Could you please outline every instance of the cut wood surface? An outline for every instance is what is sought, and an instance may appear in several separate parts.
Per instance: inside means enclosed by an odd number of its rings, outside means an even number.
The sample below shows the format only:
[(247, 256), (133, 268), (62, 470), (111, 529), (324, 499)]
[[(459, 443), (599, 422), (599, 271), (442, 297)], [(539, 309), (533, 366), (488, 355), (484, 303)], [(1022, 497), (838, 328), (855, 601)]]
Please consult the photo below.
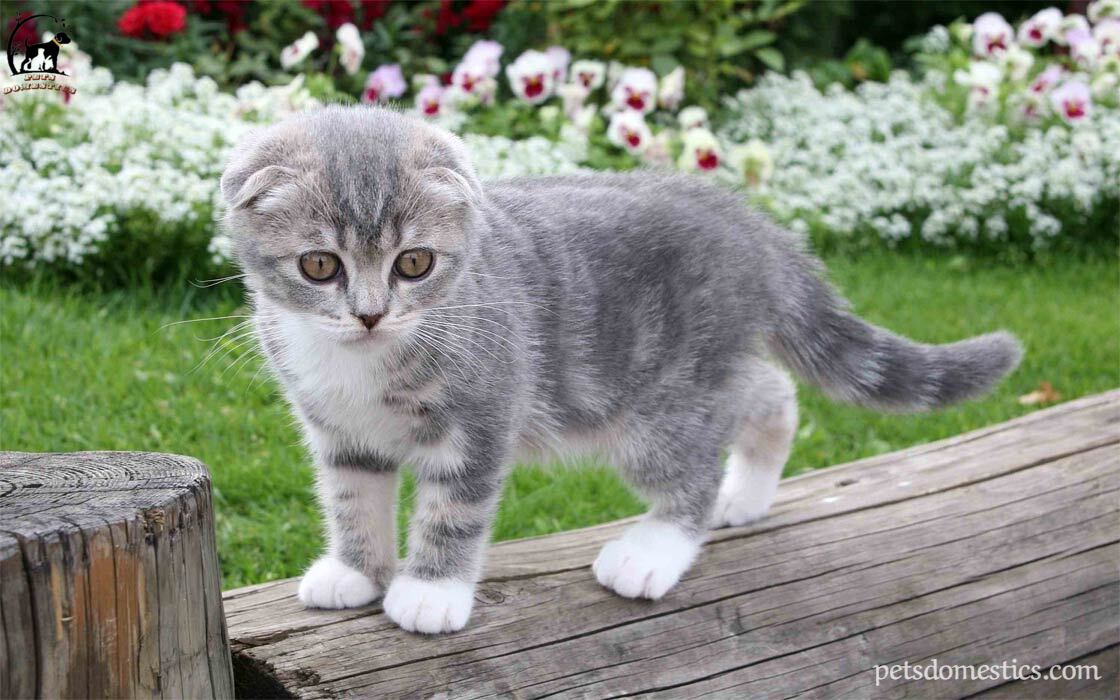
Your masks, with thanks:
[(65, 454), (0, 453), (0, 698), (104, 698), (147, 697), (182, 698), (232, 697), (233, 679), (221, 602), (220, 575), (214, 537), (209, 476), (204, 465), (191, 458), (149, 453), (90, 452)]
[[(754, 526), (714, 531), (694, 568), (666, 598), (656, 602), (623, 600), (597, 585), (588, 567), (603, 543), (621, 532), (628, 521), (493, 546), (469, 626), (458, 634), (430, 638), (401, 631), (376, 606), (342, 611), (304, 610), (295, 597), (295, 578), (229, 591), (224, 595), (239, 693), (252, 696), (357, 697), (624, 697), (634, 695), (722, 698), (819, 697), (1117, 697), (1120, 644), (1120, 390), (1075, 401), (955, 438), (785, 480), (771, 515)], [(876, 665), (931, 665), (941, 666), (1040, 665), (1068, 664), (1081, 678), (1017, 681), (994, 672), (963, 671), (949, 680), (876, 679)]]

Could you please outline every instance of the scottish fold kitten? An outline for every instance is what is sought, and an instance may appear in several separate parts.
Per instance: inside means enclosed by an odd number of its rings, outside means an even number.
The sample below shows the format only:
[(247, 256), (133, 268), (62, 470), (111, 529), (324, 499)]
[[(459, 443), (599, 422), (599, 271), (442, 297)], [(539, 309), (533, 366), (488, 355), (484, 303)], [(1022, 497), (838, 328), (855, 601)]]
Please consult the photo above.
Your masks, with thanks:
[[(1018, 363), (1021, 348), (1011, 334), (997, 333), (947, 345), (921, 345), (869, 324), (849, 312), (799, 239), (743, 206), (743, 198), (698, 178), (648, 172), (529, 178), (480, 183), (457, 138), (408, 116), (380, 109), (330, 107), (265, 128), (239, 144), (221, 180), (227, 227), (250, 291), (259, 339), (315, 454), (329, 550), (304, 575), (298, 593), (305, 605), (332, 608), (365, 605), (384, 593), (383, 610), (402, 628), (425, 633), (452, 632), (466, 625), (504, 477), (516, 459), (547, 453), (597, 452), (612, 462), (651, 505), (646, 517), (603, 548), (592, 567), (599, 583), (625, 597), (661, 598), (696, 559), (707, 528), (744, 524), (762, 516), (771, 504), (798, 422), (794, 386), (781, 365), (840, 400), (889, 411), (925, 410), (982, 394)], [(418, 489), (406, 560), (398, 571), (393, 516), (400, 466), (415, 470)]]

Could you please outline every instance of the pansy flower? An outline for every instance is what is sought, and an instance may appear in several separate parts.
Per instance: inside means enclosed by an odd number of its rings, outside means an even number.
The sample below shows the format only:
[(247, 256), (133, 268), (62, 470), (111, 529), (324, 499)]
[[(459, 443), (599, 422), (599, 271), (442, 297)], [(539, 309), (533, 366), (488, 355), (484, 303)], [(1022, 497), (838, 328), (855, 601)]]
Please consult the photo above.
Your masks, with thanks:
[(403, 95), (407, 87), (401, 68), (399, 64), (388, 64), (380, 66), (368, 75), (362, 94), (362, 101), (368, 103), (378, 103)]
[(554, 78), (554, 65), (551, 59), (544, 53), (533, 50), (527, 50), (519, 56), (515, 62), (506, 68), (506, 73), (511, 89), (517, 97), (531, 104), (538, 104), (546, 100), (552, 95), (555, 83)]
[(615, 108), (621, 111), (628, 109), (638, 111), (644, 114), (651, 112), (656, 106), (658, 87), (656, 75), (650, 70), (643, 68), (626, 68), (620, 75), (617, 83), (611, 93), (612, 102)]
[(612, 143), (625, 149), (632, 154), (640, 154), (648, 147), (653, 137), (652, 133), (641, 112), (636, 110), (621, 110), (612, 115), (607, 131), (608, 138)]

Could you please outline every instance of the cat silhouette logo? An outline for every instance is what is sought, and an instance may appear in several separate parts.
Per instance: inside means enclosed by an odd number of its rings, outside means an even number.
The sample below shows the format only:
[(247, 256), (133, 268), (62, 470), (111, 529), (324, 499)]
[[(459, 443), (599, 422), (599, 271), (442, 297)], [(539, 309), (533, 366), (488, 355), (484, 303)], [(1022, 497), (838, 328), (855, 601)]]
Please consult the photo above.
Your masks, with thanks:
[[(67, 100), (77, 89), (58, 83), (58, 76), (70, 77), (60, 66), (60, 49), (72, 41), (63, 19), (47, 14), (36, 14), (17, 17), (7, 41), (7, 61), (11, 76), (24, 76), (22, 85), (4, 87), (4, 94), (26, 90), (54, 90), (62, 92)], [(49, 40), (36, 41), (36, 19), (49, 20), (56, 30)]]

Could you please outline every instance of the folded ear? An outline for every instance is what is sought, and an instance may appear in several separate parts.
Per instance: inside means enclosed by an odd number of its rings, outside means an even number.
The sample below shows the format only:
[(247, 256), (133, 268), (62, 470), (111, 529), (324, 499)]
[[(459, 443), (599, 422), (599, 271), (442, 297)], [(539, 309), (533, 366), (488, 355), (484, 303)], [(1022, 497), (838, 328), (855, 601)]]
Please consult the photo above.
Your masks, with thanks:
[(425, 180), (444, 192), (449, 199), (457, 200), (466, 205), (473, 207), (480, 205), (482, 198), (482, 188), (473, 172), (462, 173), (449, 167), (438, 166), (429, 168), (424, 171)]
[(286, 195), (296, 186), (297, 173), (292, 169), (277, 165), (268, 165), (254, 171), (247, 168), (236, 169), (232, 163), (223, 174), (220, 184), (222, 194), (230, 209), (243, 209), (251, 206), (255, 209), (263, 211), (273, 208), (270, 203), (279, 203), (286, 199)]

